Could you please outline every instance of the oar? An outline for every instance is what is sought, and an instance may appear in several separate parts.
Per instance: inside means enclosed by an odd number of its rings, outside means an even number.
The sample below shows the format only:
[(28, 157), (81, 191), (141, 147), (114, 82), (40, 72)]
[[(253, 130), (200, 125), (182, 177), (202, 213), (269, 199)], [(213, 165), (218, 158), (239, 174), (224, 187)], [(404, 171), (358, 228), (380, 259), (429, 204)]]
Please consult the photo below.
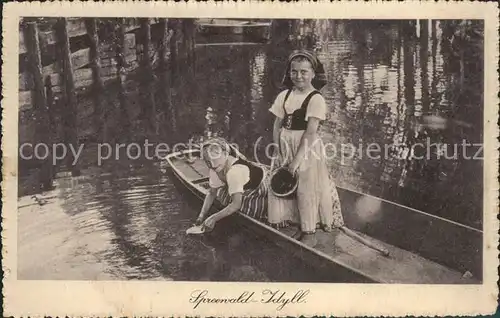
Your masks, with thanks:
[(382, 255), (387, 256), (389, 255), (389, 251), (383, 247), (379, 246), (364, 238), (350, 229), (345, 226), (340, 227), (340, 228), (345, 234), (354, 239), (371, 248), (377, 251), (382, 254)]

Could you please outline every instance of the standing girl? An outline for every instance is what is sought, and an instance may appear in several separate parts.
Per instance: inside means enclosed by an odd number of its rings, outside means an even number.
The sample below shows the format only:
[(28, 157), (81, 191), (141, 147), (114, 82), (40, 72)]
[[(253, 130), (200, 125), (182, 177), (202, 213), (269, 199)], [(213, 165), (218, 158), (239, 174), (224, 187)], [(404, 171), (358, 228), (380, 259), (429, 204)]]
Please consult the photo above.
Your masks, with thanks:
[(320, 124), (326, 117), (326, 102), (319, 91), (326, 83), (326, 75), (322, 64), (312, 52), (301, 50), (292, 53), (289, 57), (283, 84), (289, 88), (279, 93), (270, 110), (276, 117), (274, 122), (273, 137), (275, 144), (279, 145), (278, 157), (273, 160), (272, 167), (287, 166), (289, 171), (297, 177), (298, 184), (295, 199), (285, 199), (274, 196), (270, 190), (268, 205), (268, 222), (276, 226), (282, 226), (288, 223), (297, 223), (301, 226), (294, 237), (311, 246), (316, 244), (315, 232), (318, 227), (328, 232), (334, 227), (343, 227), (344, 223), (341, 211), (339, 198), (333, 180), (329, 177), (329, 173), (326, 163), (323, 143), (318, 135), (318, 128)]

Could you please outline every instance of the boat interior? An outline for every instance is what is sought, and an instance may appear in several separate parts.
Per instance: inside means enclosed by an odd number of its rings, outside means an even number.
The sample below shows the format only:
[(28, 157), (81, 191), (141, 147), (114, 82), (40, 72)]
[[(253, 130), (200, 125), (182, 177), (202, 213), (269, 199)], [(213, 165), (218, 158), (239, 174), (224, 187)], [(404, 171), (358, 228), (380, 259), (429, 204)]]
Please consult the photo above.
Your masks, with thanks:
[[(331, 263), (367, 278), (370, 282), (416, 284), (481, 284), (481, 254), (471, 247), (471, 239), (475, 243), (482, 238), (482, 232), (442, 219), (431, 216), (419, 211), (348, 189), (338, 188), (343, 214), (347, 227), (372, 244), (388, 251), (387, 256), (355, 239), (338, 229), (328, 232), (318, 230), (316, 236), (318, 244), (311, 248), (291, 237), (298, 230), (294, 228), (276, 229), (240, 213), (246, 221), (260, 232), (274, 237), (276, 241), (285, 242), (296, 250), (295, 256), (312, 255), (324, 263)], [(208, 179), (209, 168), (196, 149), (170, 155), (167, 160), (177, 178), (192, 192), (202, 198), (209, 188)], [(377, 211), (363, 214), (363, 203), (369, 207), (375, 207)]]

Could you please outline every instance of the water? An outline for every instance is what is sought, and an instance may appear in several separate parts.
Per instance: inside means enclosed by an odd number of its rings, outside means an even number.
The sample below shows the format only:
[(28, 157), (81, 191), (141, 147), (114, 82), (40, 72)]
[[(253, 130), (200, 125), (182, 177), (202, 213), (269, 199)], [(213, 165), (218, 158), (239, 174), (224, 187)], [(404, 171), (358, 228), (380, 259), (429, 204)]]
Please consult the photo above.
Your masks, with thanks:
[[(185, 230), (191, 226), (201, 207), (194, 197), (181, 193), (177, 182), (160, 163), (121, 160), (115, 165), (105, 168), (87, 168), (82, 171), (82, 176), (74, 178), (68, 177), (57, 179), (55, 190), (45, 193), (48, 202), (35, 211), (26, 210), (33, 206), (32, 199), (21, 197), (20, 222), (19, 279), (106, 279), (200, 281), (332, 281), (334, 273), (316, 271), (273, 246), (271, 242), (258, 238), (253, 234), (229, 221), (219, 223), (217, 231), (205, 237), (186, 236)], [(57, 254), (52, 253), (57, 248)]]
[[(474, 85), (480, 63), (461, 65), (447, 50), (447, 24), (438, 22), (426, 23), (420, 29), (408, 23), (389, 22), (381, 26), (368, 22), (304, 21), (291, 24), (282, 21), (273, 32), (273, 40), (267, 45), (197, 46), (194, 59), (181, 63), (173, 72), (157, 73), (154, 84), (128, 82), (125, 109), (120, 108), (116, 90), (108, 89), (105, 98), (105, 124), (100, 136), (104, 141), (143, 144), (146, 139), (153, 144), (183, 142), (192, 137), (219, 135), (237, 143), (247, 156), (266, 162), (263, 149), (272, 139), (272, 117), (268, 110), (279, 90), (287, 56), (294, 45), (316, 48), (328, 74), (329, 82), (322, 92), (328, 104), (328, 116), (321, 128), (322, 139), (337, 148), (328, 163), (338, 185), (377, 196), (479, 228), (482, 223), (482, 160), (436, 159), (436, 152), (447, 144), (460, 143), (464, 139), (471, 143), (482, 142), (482, 86)], [(228, 222), (221, 224), (218, 233), (205, 239), (187, 237), (184, 233), (196, 217), (202, 205), (185, 195), (158, 160), (125, 159), (125, 149), (121, 149), (119, 160), (105, 161), (102, 167), (96, 167), (96, 148), (91, 146), (92, 140), (84, 136), (95, 130), (91, 115), (92, 101), (81, 99), (78, 133), (86, 144), (84, 158), (81, 162), (82, 176), (73, 180), (59, 179), (53, 202), (74, 226), (74, 236), (90, 242), (101, 242), (91, 253), (96, 256), (104, 271), (113, 277), (133, 279), (276, 281), (327, 281), (332, 279), (328, 273), (315, 272), (305, 264), (294, 259), (268, 242), (263, 241)], [(428, 139), (436, 145), (430, 159), (408, 160), (410, 146)], [(358, 151), (370, 143), (388, 148), (387, 155), (374, 160)], [(355, 154), (349, 158), (340, 157), (341, 144), (355, 145)], [(418, 30), (420, 38), (403, 33), (407, 29)], [(151, 97), (155, 99), (155, 110), (149, 114)], [(27, 252), (26, 264), (36, 260)], [(20, 228), (29, 226), (20, 220)], [(33, 272), (26, 268), (26, 278)]]

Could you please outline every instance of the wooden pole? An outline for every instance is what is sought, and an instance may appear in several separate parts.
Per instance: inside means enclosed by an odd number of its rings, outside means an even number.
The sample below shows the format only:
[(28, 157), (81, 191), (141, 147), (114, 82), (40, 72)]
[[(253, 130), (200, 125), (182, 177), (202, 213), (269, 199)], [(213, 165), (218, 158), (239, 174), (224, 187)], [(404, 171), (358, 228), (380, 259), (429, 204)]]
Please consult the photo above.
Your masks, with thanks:
[(51, 81), (49, 76), (48, 75), (45, 79), (45, 85), (46, 103), (47, 107), (48, 123), (50, 138), (52, 140), (56, 140), (55, 136), (57, 135), (57, 129), (53, 110), (54, 100), (54, 95), (53, 93)]
[(48, 159), (43, 161), (40, 168), (39, 183), (42, 189), (48, 190), (52, 187), (53, 175), (53, 167), (50, 158), (52, 158), (51, 153), (50, 126), (45, 89), (42, 70), (41, 59), (41, 53), (38, 32), (38, 25), (34, 22), (29, 22), (26, 26), (26, 40), (27, 50), (31, 75), (32, 73), (34, 84), (34, 93), (33, 106), (35, 114), (35, 118), (36, 122), (35, 127), (35, 143), (42, 143), (48, 146)]
[(172, 46), (172, 40), (174, 36), (173, 31), (169, 27), (169, 21), (166, 19), (160, 19), (160, 27), (162, 31), (162, 35), (160, 53), (160, 93), (162, 97), (163, 104), (162, 105), (162, 110), (164, 117), (168, 117), (170, 121), (169, 131), (172, 136), (176, 130), (175, 111), (172, 102), (172, 68), (169, 73), (168, 63), (172, 64), (172, 54), (170, 57), (170, 61), (167, 60), (167, 55)]
[(99, 39), (97, 26), (97, 22), (95, 18), (86, 18), (85, 23), (89, 37), (90, 53), (90, 67), (92, 70), (93, 82), (92, 91), (92, 95), (94, 103), (94, 123), (97, 130), (96, 134), (99, 141), (103, 141), (105, 139), (104, 132), (104, 127), (105, 123), (103, 122), (102, 95), (104, 91), (104, 86), (101, 74), (101, 65), (99, 49)]
[(161, 36), (159, 52), (159, 62), (160, 70), (163, 74), (167, 69), (167, 58), (169, 35), (168, 24), (168, 20), (164, 18), (161, 18), (159, 23), (161, 31)]
[(151, 37), (151, 27), (148, 18), (141, 18), (140, 21), (142, 37), (142, 44), (143, 46), (141, 62), (145, 72), (149, 72), (145, 75), (149, 75), (152, 73), (148, 73), (151, 71), (152, 67), (150, 55)]
[(420, 20), (420, 52), (419, 56), (420, 60), (421, 76), (421, 88), (422, 112), (428, 112), (430, 104), (429, 91), (429, 73), (428, 71), (429, 47), (428, 43), (429, 39), (429, 20)]
[[(410, 33), (408, 32), (415, 29), (412, 23), (410, 21), (406, 22), (403, 22), (403, 60), (404, 82), (404, 95), (406, 103), (407, 108), (406, 109), (407, 118), (411, 118), (413, 115), (415, 107), (415, 82), (414, 47), (414, 43), (413, 39), (414, 37), (414, 33)], [(408, 119), (407, 123), (409, 126), (410, 122)]]
[(190, 32), (190, 48), (191, 62), (193, 73), (195, 70), (195, 66), (194, 68), (196, 57), (196, 33), (197, 27), (194, 19), (190, 20), (191, 25)]
[(182, 21), (184, 26), (183, 29), (184, 36), (183, 38), (185, 43), (184, 47), (186, 52), (185, 53), (189, 64), (193, 61), (194, 55), (193, 57), (194, 49), (194, 39), (195, 27), (194, 20), (192, 19), (187, 19)]
[[(161, 122), (163, 127), (165, 126), (164, 121), (169, 106), (168, 101), (169, 96), (170, 92), (170, 86), (168, 85), (167, 68), (167, 58), (169, 34), (168, 27), (168, 20), (164, 18), (159, 18), (159, 27), (161, 35), (158, 51), (159, 57), (159, 69), (158, 67), (160, 78), (159, 87), (159, 91), (161, 103), (161, 109), (159, 118)], [(159, 136), (159, 130), (157, 134)]]
[[(72, 145), (74, 149), (78, 149), (77, 126), (76, 115), (77, 111), (74, 79), (69, 38), (67, 28), (67, 18), (60, 18), (58, 21), (58, 40), (62, 56), (62, 73), (63, 77), (64, 95), (66, 102), (66, 106), (64, 110), (63, 120), (64, 124), (64, 133), (67, 146)], [(71, 171), (73, 176), (79, 175), (80, 173), (76, 165), (72, 152), (70, 152), (67, 157), (66, 164)]]
[(156, 113), (156, 107), (154, 97), (154, 78), (151, 59), (151, 54), (150, 50), (151, 44), (151, 27), (148, 18), (141, 18), (140, 22), (141, 26), (142, 39), (143, 49), (141, 61), (142, 67), (142, 77), (143, 83), (147, 92), (147, 99), (143, 106), (143, 113), (151, 120), (155, 122), (154, 118)]
[[(187, 40), (186, 42), (187, 33), (186, 28), (187, 30), (187, 21), (184, 19), (180, 20), (179, 19), (178, 30), (179, 54), (180, 59), (178, 60), (182, 60), (185, 61), (187, 54)], [(180, 71), (182, 72), (184, 68), (184, 63), (182, 63), (181, 66)]]
[(374, 243), (369, 240), (364, 238), (355, 232), (345, 226), (340, 227), (340, 229), (348, 236), (373, 249), (385, 256), (389, 256), (390, 252), (385, 248)]
[(432, 107), (435, 107), (438, 102), (437, 84), (439, 79), (437, 73), (437, 65), (436, 67), (437, 59), (437, 45), (438, 39), (436, 27), (437, 27), (437, 20), (431, 20), (431, 33), (432, 45), (431, 49), (432, 67), (432, 72), (431, 93)]
[(175, 79), (177, 75), (178, 63), (178, 56), (179, 50), (178, 43), (179, 31), (178, 26), (179, 20), (177, 19), (170, 19), (170, 26), (173, 31), (173, 33), (170, 39), (170, 53), (171, 79), (170, 81), (173, 85)]
[(26, 28), (26, 41), (28, 54), (29, 58), (30, 68), (33, 78), (35, 91), (34, 102), (34, 108), (42, 109), (44, 110), (47, 108), (43, 77), (42, 72), (41, 57), (41, 53), (39, 40), (38, 33), (38, 28), (36, 22), (28, 22)]
[[(52, 88), (52, 84), (49, 76), (45, 76), (45, 90), (46, 96), (47, 114), (48, 130), (47, 128), (48, 134), (48, 139), (54, 142), (58, 139), (58, 128), (56, 122), (54, 111), (54, 104), (55, 100)], [(55, 164), (50, 165), (50, 170), (51, 178), (55, 178), (56, 166)], [(49, 187), (53, 184), (50, 182), (45, 186)]]

